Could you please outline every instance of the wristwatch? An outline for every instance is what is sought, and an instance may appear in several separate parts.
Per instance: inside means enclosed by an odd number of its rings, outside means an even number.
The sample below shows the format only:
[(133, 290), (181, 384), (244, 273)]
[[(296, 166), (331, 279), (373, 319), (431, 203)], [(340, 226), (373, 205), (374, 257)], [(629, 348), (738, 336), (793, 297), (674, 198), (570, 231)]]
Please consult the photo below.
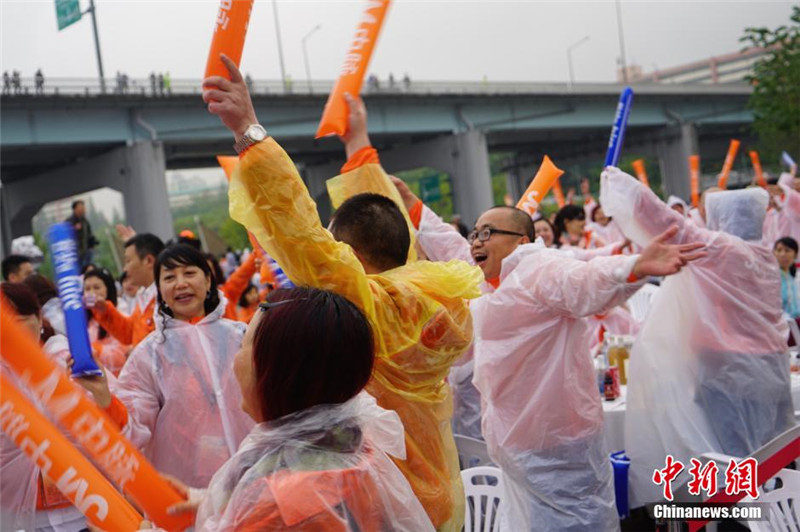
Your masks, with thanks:
[(258, 124), (251, 124), (246, 130), (244, 134), (233, 146), (237, 154), (241, 154), (244, 150), (253, 145), (264, 140), (268, 136), (265, 128)]

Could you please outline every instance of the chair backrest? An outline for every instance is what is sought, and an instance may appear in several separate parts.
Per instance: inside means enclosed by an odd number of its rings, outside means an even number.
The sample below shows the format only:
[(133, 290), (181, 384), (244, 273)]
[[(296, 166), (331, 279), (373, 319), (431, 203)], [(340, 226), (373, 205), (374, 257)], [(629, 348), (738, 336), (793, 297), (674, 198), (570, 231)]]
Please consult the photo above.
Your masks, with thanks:
[(797, 323), (795, 319), (787, 316), (786, 320), (789, 326), (790, 333), (790, 337), (794, 340), (796, 345), (800, 347), (800, 328)]
[(471, 468), (461, 471), (461, 475), (466, 499), (464, 532), (500, 532), (499, 522), (500, 518), (499, 511), (502, 500), (503, 482), (501, 470), (494, 467), (485, 466)]
[(650, 283), (646, 283), (635, 293), (629, 298), (627, 302), (632, 314), (633, 318), (640, 323), (644, 322), (651, 305), (652, 298), (659, 289), (660, 288)]
[(455, 434), (454, 437), (459, 457), (460, 469), (465, 469), (480, 466), (494, 465), (491, 460), (488, 454), (486, 443), (477, 439), (461, 435)]
[(767, 521), (748, 521), (747, 524), (752, 532), (800, 532), (800, 482), (800, 472), (784, 469), (773, 477), (779, 487), (767, 492), (766, 486), (761, 488), (759, 498), (755, 500), (748, 497), (744, 499), (742, 503), (760, 503), (766, 505), (769, 513)]

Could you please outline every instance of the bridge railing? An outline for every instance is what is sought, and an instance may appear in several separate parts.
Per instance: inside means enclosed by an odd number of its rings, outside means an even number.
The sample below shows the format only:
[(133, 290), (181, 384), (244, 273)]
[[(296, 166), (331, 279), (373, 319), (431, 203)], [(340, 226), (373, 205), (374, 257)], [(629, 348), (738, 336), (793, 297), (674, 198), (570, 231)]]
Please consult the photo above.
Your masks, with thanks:
[[(35, 78), (25, 77), (17, 81), (4, 79), (2, 96), (74, 96), (79, 97), (125, 95), (158, 98), (176, 95), (199, 95), (202, 90), (200, 79), (177, 78), (162, 82), (157, 78), (110, 78), (106, 80), (105, 92), (97, 78), (45, 78), (43, 83), (37, 85)], [(620, 85), (612, 83), (590, 83), (570, 84), (555, 82), (490, 81), (432, 81), (396, 80), (391, 83), (386, 78), (376, 82), (367, 80), (362, 91), (367, 94), (528, 94), (532, 93), (553, 94), (617, 93)], [(253, 95), (327, 95), (333, 87), (334, 80), (301, 81), (297, 80), (249, 80), (248, 84)], [(743, 84), (717, 85), (694, 84), (686, 85), (649, 83), (645, 85), (637, 85), (637, 90), (652, 90), (656, 92), (684, 92), (690, 89), (699, 92), (706, 90), (718, 92), (749, 92), (750, 88)]]

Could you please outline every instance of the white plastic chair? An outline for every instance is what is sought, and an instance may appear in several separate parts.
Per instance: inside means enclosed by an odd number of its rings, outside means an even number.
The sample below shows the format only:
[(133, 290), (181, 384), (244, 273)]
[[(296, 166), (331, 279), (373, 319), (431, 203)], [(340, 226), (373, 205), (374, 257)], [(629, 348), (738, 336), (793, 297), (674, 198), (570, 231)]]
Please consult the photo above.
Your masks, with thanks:
[(464, 532), (500, 532), (499, 522), (500, 518), (499, 511), (502, 500), (503, 482), (501, 469), (493, 467), (484, 466), (471, 468), (461, 471), (461, 475), (466, 498)]
[(494, 465), (491, 460), (488, 454), (486, 443), (480, 440), (462, 435), (454, 434), (454, 438), (459, 458), (460, 467), (462, 470), (474, 467)]
[(627, 302), (633, 317), (636, 321), (640, 323), (644, 322), (646, 318), (651, 305), (652, 298), (659, 289), (660, 288), (650, 283), (646, 283), (635, 293), (629, 298)]
[(797, 323), (795, 319), (785, 315), (786, 320), (789, 327), (790, 334), (790, 338), (794, 339), (796, 345), (791, 347), (790, 348), (790, 352), (795, 356), (800, 350), (800, 328)]
[(748, 521), (747, 526), (754, 532), (800, 532), (800, 480), (800, 472), (791, 470), (783, 469), (771, 479), (779, 482), (780, 486), (768, 492), (762, 487), (760, 497), (756, 500), (749, 497), (743, 499), (741, 503), (761, 503), (767, 505), (769, 513), (768, 517), (769, 521)]

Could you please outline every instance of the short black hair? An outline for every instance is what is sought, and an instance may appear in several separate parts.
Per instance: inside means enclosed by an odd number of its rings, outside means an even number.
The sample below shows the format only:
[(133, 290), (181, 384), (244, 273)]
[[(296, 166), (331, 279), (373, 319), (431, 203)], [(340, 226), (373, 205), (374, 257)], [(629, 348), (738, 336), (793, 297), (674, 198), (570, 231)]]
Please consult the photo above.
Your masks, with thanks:
[(77, 206), (82, 204), (85, 205), (85, 202), (82, 200), (76, 200), (72, 202), (71, 207), (73, 211), (74, 211)]
[(137, 254), (140, 259), (144, 259), (147, 255), (151, 255), (156, 259), (164, 249), (164, 244), (160, 238), (155, 235), (148, 233), (142, 233), (134, 236), (127, 240), (124, 245), (125, 248), (132, 246), (134, 246)]
[(211, 253), (203, 253), (203, 255), (210, 264), (212, 273), (218, 285), (219, 284), (224, 284), (225, 280), (224, 274), (217, 258)]
[(9, 275), (18, 273), (22, 264), (32, 262), (30, 258), (22, 255), (10, 255), (2, 260), (2, 265), (1, 267), (3, 280), (8, 280)]
[(533, 221), (530, 215), (525, 211), (513, 206), (501, 205), (497, 205), (489, 210), (502, 209), (510, 213), (511, 219), (517, 230), (529, 238), (530, 242), (535, 241), (535, 230)]
[(372, 193), (362, 193), (351, 197), (344, 202), (334, 214), (331, 229), (335, 238), (348, 244), (371, 265), (382, 270), (387, 270), (404, 265), (407, 261), (410, 244), (410, 234), (406, 220), (396, 203), (385, 196)]

